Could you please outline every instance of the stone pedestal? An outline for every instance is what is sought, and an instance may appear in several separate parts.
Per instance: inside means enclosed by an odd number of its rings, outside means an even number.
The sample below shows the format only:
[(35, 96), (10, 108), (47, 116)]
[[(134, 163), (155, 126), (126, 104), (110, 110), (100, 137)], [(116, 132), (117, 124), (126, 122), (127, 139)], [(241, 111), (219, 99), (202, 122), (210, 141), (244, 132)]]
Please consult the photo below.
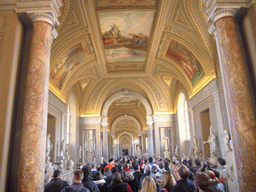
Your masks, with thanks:
[(164, 159), (169, 158), (170, 158), (170, 152), (168, 151), (164, 151), (163, 153), (164, 155)]

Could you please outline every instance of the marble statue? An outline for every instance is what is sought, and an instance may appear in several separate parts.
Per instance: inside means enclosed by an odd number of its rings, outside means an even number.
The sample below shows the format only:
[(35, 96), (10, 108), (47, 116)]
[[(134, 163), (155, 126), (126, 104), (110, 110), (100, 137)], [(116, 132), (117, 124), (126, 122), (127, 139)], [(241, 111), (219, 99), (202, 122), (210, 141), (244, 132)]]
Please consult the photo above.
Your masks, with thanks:
[(230, 135), (228, 131), (229, 130), (224, 130), (225, 142), (226, 149), (226, 153), (230, 151), (232, 151), (230, 143), (231, 139)]
[(168, 151), (168, 145), (169, 137), (162, 137), (164, 138), (165, 150), (166, 151)]
[(204, 144), (209, 143), (210, 147), (211, 155), (214, 156), (217, 150), (217, 144), (216, 137), (213, 133), (211, 125), (210, 127), (210, 134), (207, 141), (204, 142)]
[(61, 148), (60, 155), (61, 156), (63, 157), (65, 154), (66, 148), (66, 144), (65, 140), (62, 140), (61, 144)]
[(178, 145), (176, 143), (176, 147), (174, 152), (175, 156), (177, 153), (177, 157), (179, 154), (178, 149)]
[(51, 149), (52, 151), (53, 145), (50, 140), (50, 134), (48, 134), (46, 140), (46, 156), (49, 156), (50, 154)]
[(81, 145), (79, 148), (78, 156), (78, 160), (81, 160), (82, 158), (82, 152), (83, 150)]

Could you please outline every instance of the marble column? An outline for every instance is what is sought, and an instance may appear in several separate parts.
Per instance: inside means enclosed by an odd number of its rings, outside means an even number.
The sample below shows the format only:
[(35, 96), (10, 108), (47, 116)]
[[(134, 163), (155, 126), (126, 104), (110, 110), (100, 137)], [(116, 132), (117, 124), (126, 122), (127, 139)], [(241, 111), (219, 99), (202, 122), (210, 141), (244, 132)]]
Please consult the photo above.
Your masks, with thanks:
[(103, 127), (103, 134), (102, 149), (102, 155), (105, 160), (108, 161), (108, 133), (107, 129), (108, 123), (107, 124), (108, 119), (107, 117), (103, 117), (102, 119), (102, 123), (101, 123)]
[(32, 38), (30, 56), (27, 79), (24, 106), (23, 122), (21, 135), (19, 168), (18, 173), (18, 191), (22, 192), (33, 191), (44, 191), (44, 185), (45, 161), (46, 143), (47, 121), (48, 95), (49, 75), (50, 56), (53, 24), (54, 24), (54, 19), (48, 14), (41, 13), (31, 15), (34, 25)]
[(235, 24), (235, 10), (231, 9), (220, 9), (215, 12), (212, 18), (216, 28), (216, 38), (219, 57), (223, 81), (225, 95), (227, 106), (231, 132), (233, 143), (238, 178), (240, 191), (255, 191), (256, 162), (256, 127), (255, 118), (250, 95), (245, 68), (243, 60), (243, 56), (241, 51)]
[(160, 151), (161, 153), (160, 146), (160, 137), (159, 132), (160, 134), (159, 128), (160, 130), (159, 125), (158, 126), (156, 122), (154, 125), (155, 131), (154, 130), (155, 136), (155, 155), (156, 157), (160, 156)]
[(149, 157), (154, 157), (154, 147), (153, 142), (154, 144), (153, 139), (153, 129), (152, 131), (153, 117), (151, 116), (146, 116), (147, 120), (147, 122), (146, 122), (148, 126), (148, 151)]

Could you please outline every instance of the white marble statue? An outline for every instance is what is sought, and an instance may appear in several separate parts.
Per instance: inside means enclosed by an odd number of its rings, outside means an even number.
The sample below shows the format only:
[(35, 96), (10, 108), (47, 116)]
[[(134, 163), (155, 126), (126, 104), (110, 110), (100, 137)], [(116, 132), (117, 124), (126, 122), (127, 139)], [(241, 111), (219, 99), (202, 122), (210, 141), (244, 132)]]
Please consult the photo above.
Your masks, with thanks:
[(225, 142), (226, 149), (226, 153), (230, 151), (232, 151), (230, 143), (231, 139), (230, 135), (228, 131), (229, 130), (224, 130)]
[(60, 150), (60, 155), (62, 158), (65, 154), (66, 148), (66, 144), (65, 140), (62, 140), (61, 145), (61, 150), (60, 148), (61, 152)]
[(81, 160), (82, 158), (82, 152), (83, 150), (81, 145), (79, 148), (78, 156), (78, 160)]
[(168, 145), (169, 137), (163, 137), (165, 146), (165, 151), (168, 151)]
[(176, 147), (174, 153), (176, 156), (179, 156), (178, 148), (178, 144), (176, 144)]
[(211, 156), (214, 156), (216, 154), (217, 148), (217, 144), (216, 137), (213, 133), (211, 125), (210, 128), (210, 134), (207, 141), (204, 142), (204, 144), (209, 143), (210, 146)]
[(51, 149), (52, 151), (53, 145), (50, 140), (50, 134), (48, 134), (46, 140), (46, 156), (49, 156), (50, 154)]

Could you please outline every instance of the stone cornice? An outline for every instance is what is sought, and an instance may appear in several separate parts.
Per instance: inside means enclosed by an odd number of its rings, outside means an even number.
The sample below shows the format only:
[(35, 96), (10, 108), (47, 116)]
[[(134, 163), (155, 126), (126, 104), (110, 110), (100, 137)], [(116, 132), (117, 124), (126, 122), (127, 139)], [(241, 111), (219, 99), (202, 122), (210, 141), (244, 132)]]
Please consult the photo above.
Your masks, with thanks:
[(222, 17), (229, 16), (235, 16), (236, 12), (241, 8), (245, 8), (249, 7), (256, 2), (254, 1), (256, 0), (247, 1), (249, 0), (201, 0), (205, 5), (206, 8), (205, 8), (204, 12), (208, 14), (208, 17), (207, 21), (210, 22), (214, 22), (220, 18)]
[(218, 83), (216, 79), (215, 79), (212, 81), (207, 85), (199, 92), (193, 97), (188, 101), (188, 107), (191, 108), (195, 107), (195, 106), (204, 101), (211, 96), (214, 96), (219, 95), (218, 87)]
[(86, 124), (100, 124), (101, 122), (101, 117), (80, 117), (80, 123), (81, 125)]
[(173, 114), (169, 114), (171, 115), (153, 115), (154, 122), (170, 122), (174, 121), (174, 116), (176, 115)]
[[(14, 0), (6, 1), (4, 0), (4, 1), (0, 3), (0, 10), (13, 10), (17, 13), (26, 13), (30, 15), (31, 17), (31, 14), (47, 14), (46, 20), (44, 16), (44, 21), (46, 21), (50, 23), (54, 26), (60, 25), (59, 24), (59, 22), (57, 18), (60, 16), (59, 9), (62, 5), (62, 0), (42, 0), (32, 1), (18, 0)], [(39, 18), (38, 15), (37, 18)], [(43, 18), (41, 17), (40, 17), (41, 19)], [(51, 16), (52, 18), (49, 17)]]

